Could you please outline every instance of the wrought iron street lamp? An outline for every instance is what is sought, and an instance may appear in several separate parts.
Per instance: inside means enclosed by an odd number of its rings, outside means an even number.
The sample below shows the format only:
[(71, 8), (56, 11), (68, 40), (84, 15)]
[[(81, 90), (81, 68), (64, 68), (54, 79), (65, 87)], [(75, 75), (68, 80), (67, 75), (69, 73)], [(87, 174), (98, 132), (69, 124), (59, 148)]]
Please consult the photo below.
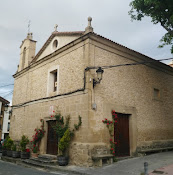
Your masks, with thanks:
[(97, 75), (97, 79), (93, 79), (93, 88), (97, 85), (95, 84), (99, 84), (100, 83), (102, 79), (102, 75), (104, 71), (100, 66), (96, 71)]

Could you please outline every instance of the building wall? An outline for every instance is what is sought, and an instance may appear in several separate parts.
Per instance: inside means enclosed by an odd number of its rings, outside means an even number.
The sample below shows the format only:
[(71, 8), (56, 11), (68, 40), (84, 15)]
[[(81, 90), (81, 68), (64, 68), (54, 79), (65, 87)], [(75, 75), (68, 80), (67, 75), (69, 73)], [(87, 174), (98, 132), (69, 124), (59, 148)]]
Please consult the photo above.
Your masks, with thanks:
[(9, 119), (11, 108), (12, 107), (8, 107), (8, 110), (6, 111), (4, 111), (3, 127), (2, 128), (2, 139), (5, 139), (5, 135), (8, 135), (9, 134), (8, 125), (10, 122), (10, 117)]
[[(173, 111), (172, 107), (173, 103), (173, 70), (168, 66), (158, 64), (157, 69), (152, 68), (150, 64), (148, 66), (144, 65), (128, 66), (118, 67), (104, 70), (103, 77), (101, 84), (96, 85), (93, 91), (92, 103), (97, 103), (97, 108), (93, 118), (96, 122), (92, 129), (98, 134), (98, 138), (102, 138), (102, 142), (107, 142), (109, 145), (109, 136), (105, 137), (105, 133), (108, 132), (107, 128), (102, 124), (101, 120), (105, 118), (112, 119), (111, 110), (115, 110), (116, 112), (130, 114), (130, 150), (131, 154), (135, 154), (136, 150), (140, 151), (142, 149), (152, 149), (158, 147), (168, 146), (173, 146), (173, 130), (172, 126), (173, 120), (172, 115)], [(136, 53), (131, 52), (126, 49), (120, 51), (118, 48), (114, 49), (114, 45), (107, 42), (98, 43), (93, 41), (90, 55), (94, 59), (90, 62), (95, 66), (106, 66), (133, 63), (134, 61), (152, 61), (147, 58)], [(154, 96), (154, 89), (158, 89), (160, 92), (160, 98), (156, 99)], [(93, 70), (91, 72), (91, 76), (96, 76)], [(166, 74), (166, 70), (169, 70)]]
[[(27, 39), (24, 40), (20, 48), (21, 49), (20, 51), (20, 55), (19, 70), (17, 71), (20, 71), (25, 68), (29, 66), (30, 62), (31, 62), (35, 55), (36, 45), (36, 41), (31, 40), (27, 38)], [(24, 47), (25, 49), (25, 56), (24, 55)], [(24, 61), (23, 57), (25, 57), (25, 59)]]
[[(64, 36), (55, 36), (52, 41), (51, 41), (47, 47), (39, 57), (38, 60), (39, 60), (52, 53), (62, 47), (74, 40), (78, 38), (80, 36), (68, 36), (70, 37)], [(54, 49), (53, 44), (56, 39), (58, 42), (58, 46), (55, 48)]]
[(0, 112), (2, 107), (2, 102), (0, 102)]
[(3, 123), (5, 111), (5, 108), (6, 102), (2, 101), (0, 103), (0, 140), (2, 137), (2, 135)]
[(0, 140), (2, 136), (2, 131), (3, 117), (3, 104), (0, 100), (0, 127), (1, 125), (0, 132)]
[[(173, 131), (171, 126), (172, 120), (172, 96), (173, 86), (172, 69), (160, 64), (154, 63), (154, 65), (144, 65), (120, 67), (104, 70), (102, 82), (96, 86), (93, 90), (92, 85), (92, 79), (96, 77), (95, 70), (90, 70), (86, 72), (86, 87), (85, 91), (66, 95), (58, 96), (51, 99), (40, 99), (48, 96), (64, 94), (83, 88), (84, 82), (84, 69), (89, 66), (106, 66), (131, 63), (137, 61), (152, 60), (139, 54), (124, 48), (104, 39), (93, 38), (85, 40), (73, 45), (72, 47), (68, 47), (61, 52), (61, 49), (54, 53), (38, 61), (27, 70), (20, 74), (15, 78), (13, 98), (13, 105), (17, 105), (23, 103), (30, 102), (22, 106), (13, 108), (13, 115), (11, 121), (11, 125), (10, 136), (14, 139), (19, 140), (23, 134), (27, 135), (31, 140), (35, 128), (40, 126), (40, 120), (42, 117), (45, 121), (45, 128), (47, 129), (46, 121), (50, 119), (49, 114), (50, 105), (58, 108), (64, 116), (70, 114), (71, 118), (71, 127), (78, 122), (78, 115), (82, 116), (82, 125), (79, 131), (76, 132), (75, 137), (70, 146), (70, 160), (72, 164), (88, 166), (93, 166), (92, 155), (96, 153), (109, 153), (109, 141), (110, 137), (107, 128), (101, 121), (105, 118), (111, 119), (111, 110), (122, 113), (130, 114), (130, 154), (135, 154), (137, 150), (150, 147), (156, 142), (158, 145), (163, 143), (164, 145), (173, 139)], [(57, 93), (47, 94), (48, 80), (48, 75), (50, 68), (59, 65), (59, 87)], [(46, 134), (41, 145), (41, 153), (46, 153), (47, 137)], [(154, 88), (159, 89), (161, 95), (159, 99), (154, 99), (153, 94)], [(93, 111), (92, 106), (95, 102), (98, 108)]]
[[(13, 105), (19, 104), (28, 101), (34, 100), (40, 98), (46, 97), (47, 95), (48, 77), (48, 70), (55, 66), (59, 66), (59, 88), (58, 86), (59, 91), (58, 94), (61, 94), (73, 91), (82, 88), (84, 83), (83, 81), (84, 75), (84, 70), (86, 66), (86, 61), (84, 53), (86, 46), (83, 47), (83, 43), (79, 45), (55, 56), (47, 57), (49, 58), (45, 61), (32, 68), (15, 78), (14, 84)], [(22, 89), (21, 87), (22, 84)], [(57, 94), (52, 94), (55, 95)]]
[[(87, 66), (88, 62), (88, 55), (89, 51), (88, 44), (87, 40), (84, 42), (82, 42), (67, 50), (62, 53), (52, 56), (41, 62), (43, 60), (38, 60), (38, 65), (32, 68), (15, 78), (14, 86), (13, 101), (13, 105), (17, 105), (29, 101), (33, 101), (21, 107), (13, 107), (13, 113), (11, 121), (10, 137), (15, 140), (20, 140), (23, 134), (28, 136), (31, 141), (34, 129), (40, 126), (40, 118), (44, 119), (45, 123), (45, 128), (47, 131), (47, 125), (46, 121), (51, 119), (49, 112), (51, 106), (58, 107), (58, 111), (59, 109), (64, 117), (70, 114), (71, 118), (71, 128), (73, 128), (73, 125), (78, 123), (78, 116), (80, 115), (82, 118), (82, 126), (79, 131), (76, 132), (71, 147), (79, 149), (77, 145), (81, 145), (82, 144), (86, 145), (94, 141), (91, 137), (93, 133), (89, 130), (90, 126), (89, 121), (89, 114), (88, 110), (90, 102), (88, 91), (82, 92), (77, 92), (72, 94), (59, 96), (55, 98), (44, 100), (34, 101), (41, 98), (47, 97), (48, 76), (49, 70), (56, 65), (60, 66), (59, 67), (59, 84), (58, 93), (53, 95), (57, 95), (64, 94), (75, 91), (84, 87), (84, 70)], [(91, 161), (91, 157), (86, 154), (88, 147), (86, 146), (82, 155), (80, 152), (74, 152), (75, 149), (69, 153), (72, 158), (71, 160), (73, 164), (77, 164), (82, 163), (78, 160), (85, 159), (85, 166)], [(41, 147), (40, 149), (41, 153), (46, 153), (47, 141), (47, 134), (42, 141)], [(75, 154), (79, 155), (77, 161)]]

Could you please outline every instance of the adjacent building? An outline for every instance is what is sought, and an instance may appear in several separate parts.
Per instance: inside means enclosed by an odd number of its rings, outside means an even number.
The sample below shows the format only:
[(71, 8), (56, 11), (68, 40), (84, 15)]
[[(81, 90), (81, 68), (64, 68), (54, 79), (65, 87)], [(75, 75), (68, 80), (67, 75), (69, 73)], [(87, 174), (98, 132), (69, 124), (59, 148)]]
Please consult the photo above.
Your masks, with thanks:
[[(107, 127), (103, 124), (102, 120), (106, 118), (111, 121), (112, 116), (111, 111), (114, 109), (118, 116), (118, 127), (114, 128), (115, 132), (113, 141), (117, 142), (117, 156), (124, 156), (137, 155), (138, 153), (163, 149), (173, 148), (173, 129), (172, 125), (173, 121), (173, 69), (169, 66), (119, 44), (108, 39), (93, 32), (91, 24), (91, 18), (88, 18), (88, 25), (84, 31), (66, 32), (58, 32), (56, 26), (54, 31), (37, 54), (35, 55), (36, 42), (33, 38), (32, 34), (28, 33), (27, 37), (22, 43), (18, 70), (14, 75), (13, 111), (11, 119), (10, 137), (15, 140), (20, 140), (22, 135), (25, 134), (31, 139), (35, 128), (40, 125), (40, 119), (44, 119), (45, 123), (46, 134), (41, 143), (40, 154), (57, 154), (57, 144), (51, 144), (50, 122), (52, 119), (49, 114), (50, 109), (58, 107), (64, 117), (70, 114), (71, 118), (71, 126), (78, 121), (78, 115), (82, 116), (82, 125), (79, 131), (76, 132), (73, 140), (70, 146), (70, 160), (71, 164), (87, 166), (92, 166), (94, 162), (93, 155), (105, 155), (109, 153), (110, 143), (110, 136)], [(98, 72), (102, 73), (102, 79), (97, 77)]]
[(4, 139), (5, 138), (1, 135), (3, 135), (3, 131), (4, 117), (6, 113), (6, 111), (5, 111), (8, 107), (8, 105), (10, 102), (2, 97), (0, 97), (0, 139)]
[(2, 139), (5, 139), (8, 135), (9, 137), (10, 123), (10, 119), (12, 111), (11, 106), (6, 106), (6, 110), (4, 112), (3, 126), (2, 129)]

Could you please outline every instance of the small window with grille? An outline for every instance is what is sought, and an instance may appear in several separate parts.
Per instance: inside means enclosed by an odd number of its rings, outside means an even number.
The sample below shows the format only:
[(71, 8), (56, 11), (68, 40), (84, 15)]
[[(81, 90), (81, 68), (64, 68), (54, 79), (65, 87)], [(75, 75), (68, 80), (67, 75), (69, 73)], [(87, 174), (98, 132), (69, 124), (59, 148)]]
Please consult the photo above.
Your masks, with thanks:
[(58, 87), (57, 80), (57, 70), (55, 70), (51, 72), (52, 76), (51, 74), (52, 78), (53, 82), (52, 80), (53, 86), (53, 92), (57, 91), (57, 85)]
[(47, 93), (48, 91), (48, 96), (50, 95), (54, 95), (58, 94), (58, 90), (59, 86), (58, 88), (59, 84), (58, 82), (59, 72), (59, 66), (56, 66), (54, 67), (48, 71), (48, 89)]

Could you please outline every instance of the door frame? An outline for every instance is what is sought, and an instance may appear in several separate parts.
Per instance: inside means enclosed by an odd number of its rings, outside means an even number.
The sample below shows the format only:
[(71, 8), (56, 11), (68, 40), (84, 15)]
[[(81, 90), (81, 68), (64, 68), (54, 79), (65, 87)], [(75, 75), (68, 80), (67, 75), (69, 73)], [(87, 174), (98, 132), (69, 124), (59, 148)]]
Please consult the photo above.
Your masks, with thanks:
[(138, 136), (137, 129), (137, 115), (136, 108), (134, 107), (120, 105), (116, 103), (108, 103), (104, 102), (103, 107), (103, 118), (105, 118), (105, 116), (110, 116), (110, 121), (112, 118), (111, 110), (115, 110), (116, 113), (128, 114), (129, 116), (129, 140), (130, 152), (130, 156), (134, 156), (132, 155), (136, 154), (137, 144), (137, 134)]
[[(118, 157), (125, 157), (130, 156), (130, 141), (129, 126), (129, 120), (130, 116), (129, 114), (119, 113), (116, 112), (116, 114), (118, 118), (117, 121), (118, 119), (118, 123), (114, 123), (114, 141), (118, 143), (116, 144), (121, 144), (119, 145), (117, 145), (120, 149), (120, 151), (117, 147), (118, 150), (117, 151), (115, 146), (115, 150), (116, 154)], [(122, 147), (120, 145), (122, 145), (122, 143), (127, 142), (128, 144), (128, 151), (126, 146), (125, 151), (124, 149), (122, 153), (121, 150), (122, 152)], [(120, 135), (118, 135), (122, 133), (120, 132), (124, 133), (124, 130), (126, 134), (122, 136), (127, 136), (125, 140), (123, 138), (123, 142), (121, 143)], [(121, 128), (119, 124), (121, 123), (121, 127), (122, 126)], [(123, 120), (120, 122), (121, 118)], [(125, 119), (125, 124), (123, 123), (124, 121)], [(119, 132), (121, 133), (116, 133)], [(124, 116), (124, 120), (123, 118)], [(128, 127), (128, 131), (127, 129)], [(125, 145), (127, 145), (126, 143)], [(121, 152), (118, 152), (119, 151)]]
[[(47, 144), (46, 148), (47, 147), (47, 149), (46, 149), (46, 154), (57, 155), (57, 150), (58, 150), (58, 139), (57, 139), (57, 136), (56, 133), (52, 127), (51, 124), (52, 121), (55, 122), (54, 124), (56, 124), (56, 120), (49, 120), (49, 121), (47, 121), (47, 143), (46, 144)], [(49, 146), (51, 146), (52, 145), (53, 146), (53, 149), (52, 150), (53, 150), (53, 152), (55, 151), (56, 152), (56, 154), (48, 153), (48, 141), (49, 141), (48, 136), (49, 136), (49, 129), (51, 130), (53, 130), (53, 132), (54, 134), (53, 134), (53, 137), (56, 137), (56, 139), (52, 139), (57, 142), (53, 142), (54, 144), (56, 144), (56, 147), (54, 147), (55, 145), (53, 145), (49, 143), (50, 145)], [(49, 147), (49, 149), (52, 148), (52, 147)], [(57, 148), (54, 150), (54, 148)], [(50, 149), (49, 152), (50, 152)], [(50, 127), (50, 128), (49, 128)], [(51, 128), (51, 129), (50, 128)]]
[(47, 154), (47, 148), (48, 134), (48, 123), (49, 121), (53, 121), (57, 119), (49, 117), (48, 117), (45, 117), (44, 120), (45, 126), (45, 130), (46, 132), (44, 138), (44, 144), (43, 153), (40, 154)]

